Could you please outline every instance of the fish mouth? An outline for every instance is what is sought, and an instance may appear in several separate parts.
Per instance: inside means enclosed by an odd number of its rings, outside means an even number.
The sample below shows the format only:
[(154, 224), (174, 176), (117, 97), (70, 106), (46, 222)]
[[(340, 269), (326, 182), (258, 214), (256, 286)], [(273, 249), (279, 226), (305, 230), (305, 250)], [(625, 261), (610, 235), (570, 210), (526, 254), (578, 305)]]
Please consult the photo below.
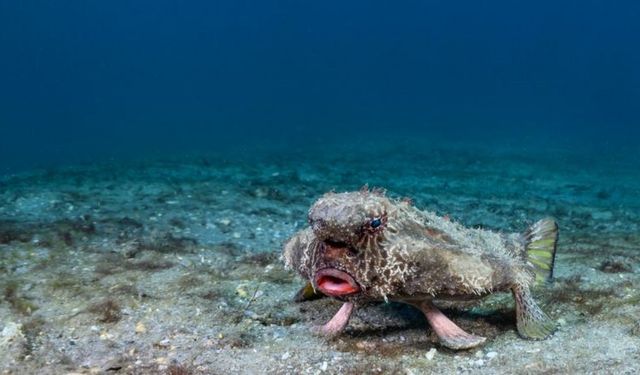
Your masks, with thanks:
[(325, 268), (318, 271), (315, 276), (314, 281), (317, 288), (324, 294), (330, 296), (339, 297), (357, 293), (361, 289), (352, 276), (345, 272), (334, 268)]

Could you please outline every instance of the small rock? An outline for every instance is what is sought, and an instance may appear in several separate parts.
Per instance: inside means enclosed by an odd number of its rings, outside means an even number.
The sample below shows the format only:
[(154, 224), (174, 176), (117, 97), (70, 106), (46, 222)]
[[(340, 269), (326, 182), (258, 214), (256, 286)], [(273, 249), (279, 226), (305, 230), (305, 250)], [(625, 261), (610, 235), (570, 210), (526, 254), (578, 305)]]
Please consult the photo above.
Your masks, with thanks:
[(145, 326), (142, 322), (138, 322), (135, 327), (135, 332), (140, 334), (142, 333), (146, 333), (147, 330)]
[(244, 285), (240, 285), (236, 288), (236, 292), (240, 297), (244, 298), (248, 297), (248, 293), (246, 289), (245, 290), (246, 286)]
[(22, 332), (22, 324), (18, 323), (11, 322), (7, 322), (3, 329), (0, 333), (0, 343), (5, 344), (11, 341), (23, 338), (24, 336)]
[(160, 357), (156, 359), (155, 358), (155, 362), (159, 365), (167, 365), (169, 362), (167, 358), (165, 357)]
[(290, 354), (289, 352), (285, 352), (281, 357), (281, 361), (282, 359), (283, 361), (288, 359), (289, 357), (290, 359)]
[(492, 359), (496, 357), (498, 354), (497, 352), (493, 351), (486, 353), (486, 357), (489, 359)]
[(368, 351), (373, 350), (376, 348), (376, 344), (374, 342), (370, 341), (363, 340), (356, 343), (355, 346), (359, 349)]
[(483, 354), (482, 350), (478, 350), (477, 352), (476, 350), (475, 356), (478, 358), (482, 358), (484, 356), (484, 352)]
[(437, 349), (435, 348), (431, 348), (425, 355), (426, 359), (430, 361), (433, 360), (434, 357), (437, 352)]
[(484, 361), (483, 359), (479, 359), (474, 362), (475, 365), (481, 367), (479, 366), (483, 366), (485, 362)]
[(567, 325), (566, 324), (566, 320), (563, 318), (559, 318), (557, 321), (557, 323), (561, 326)]
[(168, 348), (170, 345), (170, 340), (168, 339), (164, 339), (156, 343), (156, 346), (160, 348)]
[(327, 370), (328, 368), (328, 363), (325, 361), (323, 361), (320, 367), (320, 370), (323, 372)]

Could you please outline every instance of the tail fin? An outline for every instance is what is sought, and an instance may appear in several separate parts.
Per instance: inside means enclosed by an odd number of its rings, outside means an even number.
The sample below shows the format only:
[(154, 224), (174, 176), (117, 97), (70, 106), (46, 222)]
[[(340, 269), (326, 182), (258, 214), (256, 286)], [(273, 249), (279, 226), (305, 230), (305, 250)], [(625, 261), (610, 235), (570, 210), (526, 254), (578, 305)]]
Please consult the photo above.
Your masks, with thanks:
[(544, 281), (549, 281), (553, 276), (553, 270), (555, 259), (556, 248), (558, 237), (558, 226), (553, 218), (545, 218), (533, 224), (523, 235), (525, 242), (525, 248), (528, 260), (533, 267), (536, 277), (536, 284), (540, 284)]

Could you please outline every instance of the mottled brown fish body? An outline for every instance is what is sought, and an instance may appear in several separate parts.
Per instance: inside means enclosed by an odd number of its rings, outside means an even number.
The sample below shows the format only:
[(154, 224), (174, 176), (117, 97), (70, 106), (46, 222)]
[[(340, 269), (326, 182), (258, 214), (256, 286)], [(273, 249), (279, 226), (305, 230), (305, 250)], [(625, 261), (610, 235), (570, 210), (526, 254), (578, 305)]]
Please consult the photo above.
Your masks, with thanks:
[[(286, 265), (294, 269), (318, 291), (351, 304), (375, 300), (394, 300), (413, 304), (422, 309), (434, 328), (443, 327), (441, 342), (457, 348), (478, 344), (481, 338), (468, 334), (467, 342), (459, 337), (460, 333), (442, 320), (446, 318), (429, 303), (434, 299), (467, 299), (476, 298), (498, 291), (516, 291), (528, 297), (528, 291), (539, 275), (551, 275), (558, 227), (549, 219), (538, 222), (524, 234), (502, 234), (480, 229), (467, 228), (446, 218), (427, 211), (421, 211), (405, 201), (391, 200), (379, 191), (362, 190), (357, 192), (326, 194), (311, 207), (308, 217), (309, 227), (300, 231), (286, 243), (283, 254)], [(542, 334), (546, 337), (550, 333), (549, 322), (543, 322)], [(539, 315), (535, 303), (527, 299), (527, 308), (535, 307), (535, 314)], [(445, 336), (453, 332), (458, 335), (456, 340)]]

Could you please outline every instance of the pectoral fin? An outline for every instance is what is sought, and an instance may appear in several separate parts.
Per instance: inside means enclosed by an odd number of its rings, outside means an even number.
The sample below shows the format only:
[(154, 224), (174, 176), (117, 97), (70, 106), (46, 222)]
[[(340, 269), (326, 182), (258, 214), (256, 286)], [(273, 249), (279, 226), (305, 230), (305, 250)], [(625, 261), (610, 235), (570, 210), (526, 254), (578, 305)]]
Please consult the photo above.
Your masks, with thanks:
[(301, 302), (314, 300), (319, 299), (326, 296), (320, 292), (315, 290), (310, 282), (308, 282), (295, 294), (294, 299), (295, 302)]

